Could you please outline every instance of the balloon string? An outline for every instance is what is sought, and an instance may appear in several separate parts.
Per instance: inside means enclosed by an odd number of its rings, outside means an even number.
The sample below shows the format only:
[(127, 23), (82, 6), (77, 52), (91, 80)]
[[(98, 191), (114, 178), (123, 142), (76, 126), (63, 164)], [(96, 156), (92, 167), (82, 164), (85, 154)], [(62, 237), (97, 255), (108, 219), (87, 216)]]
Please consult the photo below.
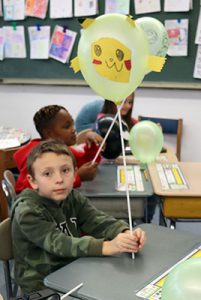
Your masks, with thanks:
[(114, 124), (116, 120), (118, 115), (118, 111), (120, 111), (122, 107), (125, 100), (124, 100), (118, 108), (117, 106), (117, 112), (109, 128), (108, 129), (108, 130), (98, 150), (92, 162), (92, 164), (94, 164), (102, 149), (108, 136), (109, 135)]
[[(130, 199), (129, 192), (128, 181), (128, 177), (126, 165), (126, 161), (125, 152), (123, 136), (122, 123), (121, 118), (120, 109), (118, 109), (118, 115), (120, 131), (121, 142), (123, 158), (124, 171), (125, 177), (125, 184), (126, 188), (127, 202), (128, 213), (129, 221), (130, 233), (132, 236), (132, 221), (131, 210)], [(133, 251), (132, 254), (132, 259), (135, 259), (135, 255)]]

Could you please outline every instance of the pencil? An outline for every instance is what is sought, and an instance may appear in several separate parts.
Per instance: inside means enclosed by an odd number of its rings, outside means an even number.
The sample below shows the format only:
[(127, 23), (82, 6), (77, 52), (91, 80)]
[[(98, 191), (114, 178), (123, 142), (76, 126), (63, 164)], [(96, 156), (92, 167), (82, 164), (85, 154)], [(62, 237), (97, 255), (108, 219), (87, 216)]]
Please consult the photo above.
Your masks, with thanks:
[(147, 170), (144, 170), (143, 174), (144, 173), (145, 180), (148, 181), (149, 180)]
[(68, 296), (83, 286), (83, 283), (80, 283), (80, 284), (76, 286), (68, 292), (66, 294), (62, 295), (60, 299), (63, 300)]

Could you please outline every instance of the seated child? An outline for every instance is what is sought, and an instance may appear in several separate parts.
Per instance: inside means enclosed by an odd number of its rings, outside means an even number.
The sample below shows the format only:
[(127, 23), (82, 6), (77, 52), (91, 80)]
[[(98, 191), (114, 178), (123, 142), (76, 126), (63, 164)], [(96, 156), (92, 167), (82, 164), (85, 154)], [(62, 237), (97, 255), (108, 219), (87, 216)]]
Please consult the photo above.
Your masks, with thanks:
[[(123, 221), (115, 219), (96, 209), (85, 196), (82, 196), (77, 190), (73, 190), (73, 185), (75, 173), (75, 163), (74, 158), (66, 145), (61, 142), (54, 140), (50, 140), (42, 142), (33, 148), (27, 159), (28, 178), (29, 182), (33, 189), (26, 189), (20, 194), (13, 207), (11, 219), (12, 219), (12, 231), (13, 247), (15, 263), (15, 277), (23, 292), (29, 292), (43, 288), (43, 280), (48, 274), (69, 263), (76, 258), (86, 256), (105, 256), (114, 255), (125, 252), (131, 253), (137, 252), (143, 248), (146, 239), (144, 231), (138, 228), (131, 232), (128, 225)], [(87, 235), (81, 236), (84, 231)]]
[[(30, 188), (30, 185), (27, 179), (27, 172), (26, 163), (27, 157), (29, 153), (32, 149), (34, 147), (43, 140), (46, 140), (50, 138), (58, 139), (64, 142), (67, 146), (71, 146), (75, 144), (77, 138), (73, 120), (71, 116), (67, 110), (63, 107), (58, 105), (50, 105), (42, 108), (36, 112), (33, 119), (36, 129), (41, 137), (41, 139), (34, 139), (24, 146), (17, 151), (15, 153), (13, 157), (15, 161), (20, 174), (16, 182), (15, 188), (17, 193), (28, 187)], [(81, 181), (88, 181), (93, 180), (96, 174), (97, 170), (97, 166), (101, 158), (100, 154), (99, 156), (94, 164), (91, 164), (91, 162), (95, 156), (98, 149), (98, 145), (102, 142), (102, 137), (96, 133), (90, 130), (85, 132), (85, 144), (74, 147), (70, 147), (70, 149), (73, 153), (75, 157), (77, 166), (78, 168), (74, 184), (74, 187), (78, 187), (81, 185)], [(83, 141), (83, 134), (82, 139)]]

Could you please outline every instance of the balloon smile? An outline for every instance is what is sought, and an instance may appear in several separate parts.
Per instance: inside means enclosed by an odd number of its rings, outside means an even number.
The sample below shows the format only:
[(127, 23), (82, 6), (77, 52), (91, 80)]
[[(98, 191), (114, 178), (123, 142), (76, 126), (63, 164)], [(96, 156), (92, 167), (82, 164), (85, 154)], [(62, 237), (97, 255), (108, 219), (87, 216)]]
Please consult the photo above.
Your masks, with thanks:
[(121, 72), (123, 67), (123, 64), (120, 65), (120, 68), (118, 68), (116, 63), (114, 61), (110, 66), (107, 61), (105, 61), (106, 65), (109, 69), (112, 69), (114, 67), (116, 71), (117, 72)]

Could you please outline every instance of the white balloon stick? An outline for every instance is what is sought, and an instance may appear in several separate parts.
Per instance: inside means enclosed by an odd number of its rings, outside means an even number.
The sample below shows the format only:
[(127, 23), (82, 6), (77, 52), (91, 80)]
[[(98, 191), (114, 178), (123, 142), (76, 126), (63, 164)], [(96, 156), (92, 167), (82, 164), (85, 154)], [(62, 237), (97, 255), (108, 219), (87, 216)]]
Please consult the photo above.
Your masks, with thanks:
[(80, 284), (76, 286), (68, 292), (65, 294), (61, 296), (60, 300), (63, 300), (68, 296), (79, 289), (83, 286), (83, 283), (80, 283)]
[[(104, 145), (107, 138), (116, 120), (118, 115), (118, 110), (109, 128), (108, 129), (108, 130), (100, 146), (99, 147), (99, 148), (92, 162), (92, 164), (94, 164), (103, 147), (103, 145)], [(122, 102), (119, 108), (118, 107), (119, 111), (122, 107), (125, 100), (123, 101)]]
[[(125, 180), (126, 191), (127, 201), (128, 214), (129, 220), (129, 225), (131, 236), (132, 234), (132, 229), (133, 231), (132, 224), (131, 208), (130, 201), (129, 190), (128, 181), (128, 177), (126, 165), (125, 149), (124, 145), (123, 134), (122, 123), (120, 109), (122, 108), (118, 108), (118, 115), (120, 131), (121, 143), (122, 147), (123, 161), (124, 168)], [(135, 259), (135, 255), (133, 251), (132, 255), (132, 259)]]

